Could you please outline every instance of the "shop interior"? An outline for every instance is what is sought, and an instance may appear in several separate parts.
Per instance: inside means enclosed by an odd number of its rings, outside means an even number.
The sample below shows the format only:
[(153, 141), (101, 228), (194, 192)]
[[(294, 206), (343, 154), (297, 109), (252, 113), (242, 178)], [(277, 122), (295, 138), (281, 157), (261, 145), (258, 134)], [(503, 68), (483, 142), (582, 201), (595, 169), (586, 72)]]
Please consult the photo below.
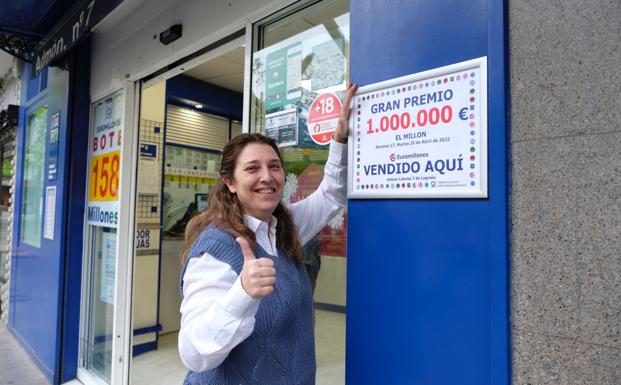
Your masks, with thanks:
[[(221, 149), (229, 139), (242, 132), (245, 46), (241, 44), (192, 68), (182, 68), (183, 73), (155, 83), (149, 82), (142, 87), (141, 102), (136, 206), (136, 228), (133, 283), (133, 356), (130, 368), (130, 385), (157, 384), (181, 384), (187, 371), (180, 361), (177, 350), (177, 336), (180, 320), (179, 308), (181, 301), (178, 284), (180, 269), (179, 254), (182, 248), (184, 229), (189, 219), (208, 205), (207, 196), (217, 181)], [(317, 360), (317, 384), (343, 384), (345, 375), (345, 337), (346, 215), (345, 210), (304, 247), (310, 274), (314, 275), (315, 325)], [(313, 192), (321, 180), (327, 155), (327, 146), (299, 146), (282, 147), (287, 177), (284, 200), (294, 202)], [(325, 9), (323, 14), (308, 14), (307, 23), (324, 26), (311, 17), (325, 17)], [(344, 90), (345, 79), (340, 78), (339, 87)], [(299, 24), (287, 27), (300, 29)], [(265, 128), (255, 125), (264, 133)]]

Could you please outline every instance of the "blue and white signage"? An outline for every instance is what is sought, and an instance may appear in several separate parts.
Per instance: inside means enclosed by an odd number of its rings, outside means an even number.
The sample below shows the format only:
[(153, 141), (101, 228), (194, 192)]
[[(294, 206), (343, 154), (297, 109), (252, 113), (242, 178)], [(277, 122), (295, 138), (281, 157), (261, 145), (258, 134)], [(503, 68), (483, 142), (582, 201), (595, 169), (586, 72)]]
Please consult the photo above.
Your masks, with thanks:
[(350, 165), (348, 186), (350, 198), (487, 198), (487, 75), (486, 58), (484, 57), (361, 87), (354, 98), (350, 121), (351, 135), (349, 142)]

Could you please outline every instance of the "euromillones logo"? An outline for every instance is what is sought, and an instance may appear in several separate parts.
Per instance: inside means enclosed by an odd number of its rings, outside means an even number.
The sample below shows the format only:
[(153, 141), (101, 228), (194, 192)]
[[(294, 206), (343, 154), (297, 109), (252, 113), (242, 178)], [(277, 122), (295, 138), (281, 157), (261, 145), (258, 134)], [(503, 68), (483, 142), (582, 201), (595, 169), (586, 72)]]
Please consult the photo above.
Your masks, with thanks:
[(390, 157), (389, 157), (392, 162), (395, 162), (397, 159), (397, 157), (395, 153), (390, 154)]

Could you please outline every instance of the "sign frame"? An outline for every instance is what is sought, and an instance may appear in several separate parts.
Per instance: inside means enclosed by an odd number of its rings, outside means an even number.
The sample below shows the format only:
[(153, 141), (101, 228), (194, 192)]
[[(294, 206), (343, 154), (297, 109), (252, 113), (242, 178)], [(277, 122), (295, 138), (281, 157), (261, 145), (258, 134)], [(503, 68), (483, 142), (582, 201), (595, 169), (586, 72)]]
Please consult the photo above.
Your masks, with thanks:
[[(477, 58), (400, 77), (391, 79), (360, 87), (352, 99), (351, 112), (349, 120), (350, 129), (348, 135), (348, 156), (349, 160), (348, 175), (348, 199), (387, 199), (398, 198), (403, 199), (436, 198), (440, 199), (453, 198), (488, 198), (488, 84), (487, 56)], [(355, 146), (359, 138), (356, 134), (356, 118), (358, 111), (357, 104), (358, 96), (368, 93), (449, 74), (461, 71), (475, 69), (480, 69), (479, 86), (479, 116), (479, 141), (480, 145), (479, 156), (479, 181), (477, 189), (467, 188), (435, 191), (419, 189), (408, 189), (393, 191), (378, 189), (371, 189), (360, 191), (355, 189), (356, 150)]]

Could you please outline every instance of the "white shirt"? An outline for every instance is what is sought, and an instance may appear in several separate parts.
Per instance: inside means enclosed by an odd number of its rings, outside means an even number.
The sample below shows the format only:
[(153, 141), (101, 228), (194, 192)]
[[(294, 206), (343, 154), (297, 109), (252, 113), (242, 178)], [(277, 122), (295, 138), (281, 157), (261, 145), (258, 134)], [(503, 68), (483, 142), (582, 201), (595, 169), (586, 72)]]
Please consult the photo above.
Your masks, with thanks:
[[(244, 340), (252, 333), (260, 300), (250, 297), (241, 286), (241, 280), (235, 271), (227, 264), (218, 260), (207, 252), (199, 257), (192, 258), (188, 263), (183, 280), (183, 299), (180, 309), (182, 315), (178, 346), (181, 358), (186, 367), (192, 371), (199, 372), (214, 368), (221, 364), (232, 349)], [(317, 190), (301, 201), (288, 205), (302, 245), (306, 243), (330, 221), (346, 203), (347, 163), (347, 145), (332, 141), (322, 181)], [(245, 215), (244, 222), (255, 233), (257, 243), (272, 255), (278, 255), (276, 248), (276, 218), (273, 216), (269, 224), (256, 218)]]

